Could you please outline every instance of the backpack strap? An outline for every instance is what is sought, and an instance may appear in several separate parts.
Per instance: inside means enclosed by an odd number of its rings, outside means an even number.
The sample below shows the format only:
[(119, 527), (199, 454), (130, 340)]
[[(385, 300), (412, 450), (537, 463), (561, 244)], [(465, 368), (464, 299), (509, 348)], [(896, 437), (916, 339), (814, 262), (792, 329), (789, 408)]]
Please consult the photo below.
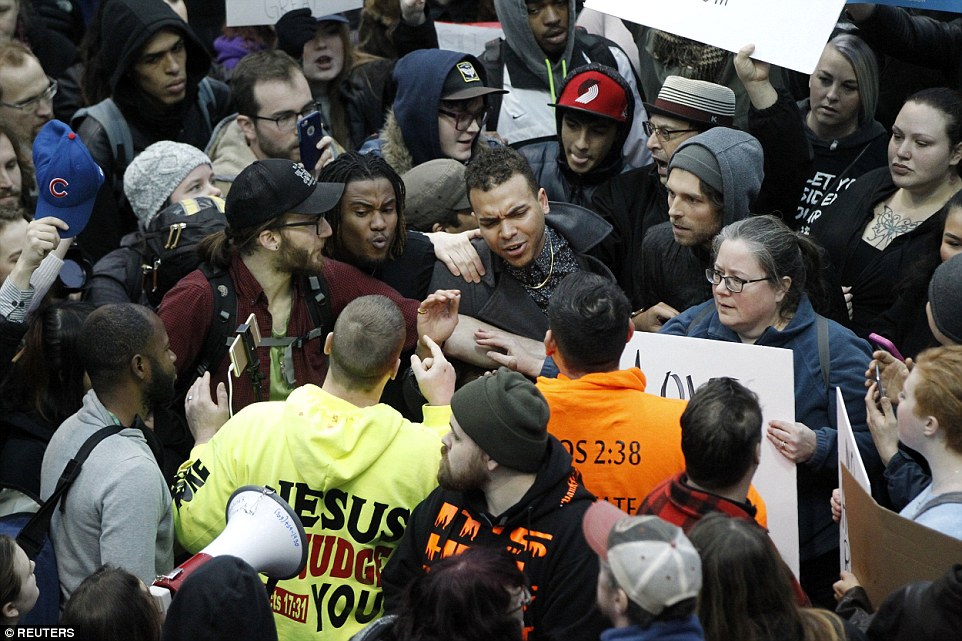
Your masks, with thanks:
[(828, 319), (820, 314), (816, 314), (816, 325), (818, 349), (820, 368), (824, 385), (828, 390), (830, 383), (830, 374), (831, 370), (830, 355), (829, 332)]
[(712, 305), (707, 305), (695, 315), (691, 322), (686, 330), (686, 336), (691, 336), (691, 330), (712, 312), (714, 308)]
[[(208, 371), (216, 372), (232, 340), (236, 328), (237, 300), (233, 281), (226, 270), (217, 270), (203, 262), (200, 268), (211, 286), (214, 302), (212, 320), (201, 356), (194, 369), (196, 378)], [(277, 340), (271, 337), (261, 339), (260, 344), (265, 347), (284, 347), (284, 370), (287, 383), (292, 387), (296, 384), (295, 372), (293, 364), (293, 350), (303, 347), (306, 342), (325, 335), (333, 329), (333, 314), (330, 306), (326, 283), (322, 276), (308, 276), (302, 286), (313, 329), (298, 338), (285, 337)]]
[(126, 120), (113, 100), (109, 98), (94, 105), (79, 109), (71, 119), (71, 125), (76, 130), (82, 120), (86, 117), (94, 118), (104, 128), (115, 162), (115, 177), (119, 177), (121, 186), (123, 182), (123, 174), (134, 158), (134, 147), (131, 132)]
[(226, 270), (216, 269), (206, 263), (201, 263), (199, 268), (207, 279), (212, 291), (213, 301), (213, 315), (201, 356), (195, 367), (195, 378), (201, 376), (206, 372), (216, 373), (225, 353), (229, 346), (236, 327), (236, 314), (237, 302), (234, 284)]
[(922, 514), (932, 509), (941, 505), (962, 503), (962, 492), (948, 492), (934, 497), (925, 503), (920, 509), (912, 518), (912, 520), (917, 521)]
[[(57, 505), (75, 481), (81, 470), (82, 466), (94, 448), (102, 441), (108, 437), (118, 433), (125, 428), (121, 425), (111, 425), (100, 429), (92, 435), (83, 443), (78, 452), (66, 465), (51, 495), (25, 525), (17, 537), (17, 542), (32, 560), (40, 551), (48, 531), (53, 512)], [(61, 504), (61, 512), (65, 508)]]

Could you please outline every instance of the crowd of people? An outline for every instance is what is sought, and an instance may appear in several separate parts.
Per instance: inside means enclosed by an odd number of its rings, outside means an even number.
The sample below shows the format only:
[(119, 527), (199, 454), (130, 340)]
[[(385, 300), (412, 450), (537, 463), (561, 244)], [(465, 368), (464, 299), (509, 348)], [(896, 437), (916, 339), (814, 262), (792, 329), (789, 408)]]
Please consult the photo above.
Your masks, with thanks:
[[(213, 29), (204, 3), (181, 0), (0, 0), (0, 624), (65, 625), (83, 639), (580, 640), (859, 640), (951, 638), (960, 629), (962, 559), (941, 559), (943, 575), (904, 586), (875, 605), (852, 572), (840, 572), (839, 397), (878, 504), (949, 538), (962, 540), (962, 209), (962, 19), (952, 14), (871, 4), (846, 4), (810, 77), (754, 58), (753, 44), (731, 52), (584, 8), (582, 0), (366, 0), (361, 10), (320, 16), (303, 7), (277, 16), (276, 24)], [(622, 367), (622, 353), (636, 331), (791, 350), (794, 415), (762, 420), (763, 399), (731, 375), (712, 378), (678, 400), (653, 393), (642, 367)], [(231, 495), (242, 486), (270, 487), (297, 517), (307, 541), (299, 573), (264, 586), (254, 560), (218, 555), (194, 571), (166, 604), (147, 589), (224, 532)], [(753, 483), (763, 455), (796, 470), (799, 567), (794, 572), (769, 535), (769, 511)], [(439, 23), (497, 20), (503, 33), (477, 52), (439, 49)], [(32, 515), (47, 515), (48, 543), (41, 554), (17, 530)]]

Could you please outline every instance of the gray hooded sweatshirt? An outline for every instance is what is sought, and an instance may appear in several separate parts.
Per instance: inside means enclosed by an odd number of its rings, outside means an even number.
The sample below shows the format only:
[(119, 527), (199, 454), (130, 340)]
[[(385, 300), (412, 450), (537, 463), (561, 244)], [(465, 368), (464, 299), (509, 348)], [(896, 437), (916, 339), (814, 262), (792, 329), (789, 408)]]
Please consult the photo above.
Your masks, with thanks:
[(637, 81), (629, 59), (622, 49), (610, 41), (600, 47), (603, 53), (612, 57), (607, 60), (594, 59), (587, 46), (588, 38), (575, 31), (576, 16), (575, 0), (568, 0), (568, 37), (564, 54), (556, 61), (551, 61), (536, 41), (529, 25), (525, 0), (493, 0), (508, 46), (503, 48), (503, 59), (499, 61), (503, 68), (502, 87), (510, 92), (503, 97), (496, 130), (514, 146), (532, 139), (553, 138), (556, 134), (553, 104), (566, 76), (578, 67), (595, 62), (614, 66), (630, 88), (635, 102), (635, 112), (631, 130), (622, 151), (627, 167), (641, 167), (651, 162), (650, 153), (645, 145), (647, 139), (641, 124), (648, 119), (638, 89)]
[[(724, 204), (720, 228), (750, 215), (764, 178), (764, 157), (761, 145), (752, 135), (735, 129), (716, 127), (687, 140), (676, 151), (669, 165), (669, 175), (674, 168), (686, 169), (723, 193)], [(642, 246), (642, 272), (640, 276), (641, 290), (639, 297), (632, 297), (634, 305), (646, 308), (663, 301), (680, 312), (711, 298), (711, 287), (705, 276), (705, 270), (710, 266), (711, 256), (709, 248), (701, 246), (683, 246), (675, 242), (671, 221), (653, 226), (645, 236)]]

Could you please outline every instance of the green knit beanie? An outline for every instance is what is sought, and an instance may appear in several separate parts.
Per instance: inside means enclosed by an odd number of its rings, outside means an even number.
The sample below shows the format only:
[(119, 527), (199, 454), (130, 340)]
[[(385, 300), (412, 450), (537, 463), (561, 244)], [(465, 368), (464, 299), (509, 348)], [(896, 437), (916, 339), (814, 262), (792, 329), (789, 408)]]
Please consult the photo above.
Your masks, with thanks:
[(522, 472), (535, 472), (540, 469), (547, 445), (548, 404), (536, 386), (523, 375), (505, 368), (500, 368), (495, 374), (479, 378), (465, 385), (455, 392), (451, 401), (452, 413), (462, 429), (484, 452), (501, 465)]

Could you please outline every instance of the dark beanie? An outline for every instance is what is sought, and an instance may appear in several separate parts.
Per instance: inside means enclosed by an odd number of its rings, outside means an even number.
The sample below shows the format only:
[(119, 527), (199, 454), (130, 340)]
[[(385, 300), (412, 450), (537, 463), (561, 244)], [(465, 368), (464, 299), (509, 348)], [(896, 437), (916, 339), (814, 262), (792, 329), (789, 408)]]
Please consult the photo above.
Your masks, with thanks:
[(669, 172), (675, 168), (680, 168), (690, 172), (720, 193), (724, 194), (725, 192), (720, 166), (714, 154), (707, 148), (698, 144), (689, 144), (679, 148), (673, 155), (669, 165)]
[(501, 367), (495, 374), (479, 378), (465, 385), (455, 392), (451, 401), (452, 413), (462, 429), (484, 452), (501, 465), (522, 472), (534, 472), (539, 471), (547, 445), (548, 404), (534, 384), (521, 374)]
[(949, 339), (955, 343), (962, 344), (962, 284), (962, 255), (957, 255), (938, 266), (930, 281), (928, 292), (928, 301), (930, 306), (932, 318), (938, 330)]

